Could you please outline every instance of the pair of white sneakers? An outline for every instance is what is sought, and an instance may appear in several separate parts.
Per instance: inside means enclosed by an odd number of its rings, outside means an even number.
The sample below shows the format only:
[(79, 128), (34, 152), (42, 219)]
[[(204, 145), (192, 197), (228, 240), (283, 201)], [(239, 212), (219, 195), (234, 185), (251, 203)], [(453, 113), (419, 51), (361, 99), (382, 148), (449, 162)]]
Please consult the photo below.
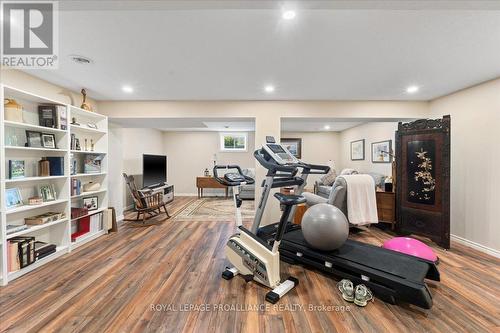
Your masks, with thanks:
[(344, 279), (338, 282), (337, 286), (342, 295), (343, 299), (349, 302), (353, 302), (357, 305), (362, 307), (366, 306), (369, 301), (373, 301), (373, 295), (370, 289), (363, 284), (359, 284), (354, 288), (353, 282), (347, 279)]

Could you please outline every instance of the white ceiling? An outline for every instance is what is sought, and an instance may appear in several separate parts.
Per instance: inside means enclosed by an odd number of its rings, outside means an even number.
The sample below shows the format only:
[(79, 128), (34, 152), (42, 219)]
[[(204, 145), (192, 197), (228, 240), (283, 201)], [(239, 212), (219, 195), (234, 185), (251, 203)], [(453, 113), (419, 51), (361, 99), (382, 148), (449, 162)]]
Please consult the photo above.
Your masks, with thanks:
[[(250, 118), (114, 118), (110, 120), (112, 124), (126, 128), (152, 128), (164, 131), (213, 131), (217, 132), (230, 131), (255, 131), (255, 124), (254, 119)], [(390, 119), (392, 120), (372, 118), (368, 119), (363, 118), (354, 120), (350, 119), (314, 118), (283, 118), (281, 121), (281, 130), (285, 132), (315, 132), (319, 131), (328, 132), (339, 132), (368, 122), (409, 121), (414, 119)]]
[[(85, 87), (93, 98), (104, 100), (404, 100), (428, 100), (500, 76), (500, 1), (194, 1), (60, 1), (60, 68), (55, 71), (29, 71), (34, 75), (75, 90)], [(71, 62), (68, 57), (74, 53), (93, 58), (93, 65), (84, 66)], [(283, 9), (296, 9), (296, 19), (289, 21), (281, 19)], [(414, 95), (405, 94), (405, 88), (412, 83), (421, 86), (420, 92)], [(265, 94), (262, 89), (265, 84), (274, 84), (277, 90), (272, 94)], [(132, 86), (135, 92), (127, 95), (120, 88), (125, 84)]]

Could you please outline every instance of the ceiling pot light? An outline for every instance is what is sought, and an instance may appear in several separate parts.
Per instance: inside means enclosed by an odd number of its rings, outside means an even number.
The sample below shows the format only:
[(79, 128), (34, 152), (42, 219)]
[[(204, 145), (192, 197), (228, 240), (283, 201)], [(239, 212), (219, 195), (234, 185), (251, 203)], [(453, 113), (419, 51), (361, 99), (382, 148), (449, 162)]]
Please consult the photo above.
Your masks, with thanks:
[(264, 91), (267, 93), (271, 93), (275, 91), (275, 87), (272, 85), (267, 85), (264, 87)]
[(282, 13), (282, 18), (286, 20), (291, 20), (295, 18), (296, 16), (296, 12), (292, 10), (287, 10)]
[(415, 93), (419, 91), (419, 87), (415, 85), (410, 85), (412, 86), (407, 87), (406, 92), (410, 94), (411, 94)]
[(87, 57), (79, 55), (69, 55), (70, 59), (75, 62), (75, 63), (85, 65), (94, 63), (93, 62), (93, 60)]
[(331, 126), (330, 128), (330, 125), (325, 125), (324, 128), (326, 130), (330, 130)]
[(125, 86), (122, 86), (122, 91), (126, 93), (132, 93), (134, 91), (132, 87), (127, 85), (123, 85)]

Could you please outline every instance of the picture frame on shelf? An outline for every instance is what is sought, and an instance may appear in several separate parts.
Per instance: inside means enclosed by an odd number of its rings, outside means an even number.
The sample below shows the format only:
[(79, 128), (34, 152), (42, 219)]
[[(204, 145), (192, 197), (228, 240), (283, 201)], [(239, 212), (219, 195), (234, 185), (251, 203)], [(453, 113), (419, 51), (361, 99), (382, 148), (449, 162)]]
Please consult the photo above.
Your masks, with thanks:
[(9, 160), (8, 165), (9, 163), (9, 179), (15, 179), (24, 178), (25, 176), (25, 161), (23, 160)]
[(37, 131), (26, 130), (26, 133), (27, 147), (42, 148), (43, 148), (42, 141), (42, 133)]
[(23, 206), (23, 202), (21, 194), (19, 188), (9, 188), (5, 190), (5, 203), (6, 209), (11, 209), (17, 207)]
[(89, 211), (97, 210), (98, 208), (98, 196), (89, 196), (91, 197), (87, 197), (83, 198), (83, 208), (85, 208)]
[(38, 106), (39, 118), (39, 125), (45, 127), (53, 128), (57, 128), (57, 105), (40, 105)]
[(46, 202), (55, 201), (57, 196), (54, 185), (52, 184), (47, 184), (43, 185), (40, 185), (38, 189), (39, 191), (39, 195), (43, 198), (43, 202)]
[(356, 140), (351, 142), (350, 145), (351, 159), (352, 161), (365, 160), (365, 139), (360, 139), (362, 140)]
[(371, 145), (372, 163), (392, 163), (392, 140), (383, 140), (385, 141), (373, 142)]
[(56, 139), (54, 134), (42, 133), (42, 145), (45, 149), (46, 148), (56, 149)]
[(282, 138), (281, 140), (281, 144), (283, 144), (288, 150), (292, 155), (299, 159), (301, 158), (302, 148), (302, 139), (300, 138)]

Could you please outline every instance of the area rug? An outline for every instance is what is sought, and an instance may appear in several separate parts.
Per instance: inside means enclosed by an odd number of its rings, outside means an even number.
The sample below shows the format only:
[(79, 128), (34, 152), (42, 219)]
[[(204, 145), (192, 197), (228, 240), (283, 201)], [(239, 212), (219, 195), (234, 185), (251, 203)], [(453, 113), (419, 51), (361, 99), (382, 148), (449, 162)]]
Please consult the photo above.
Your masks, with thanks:
[[(174, 220), (208, 220), (212, 221), (216, 220), (227, 221), (235, 220), (235, 215), (236, 209), (234, 205), (234, 201), (231, 199), (215, 198), (202, 198), (196, 200), (189, 204), (181, 211), (175, 215)], [(254, 201), (243, 201), (241, 208), (242, 219), (250, 219), (254, 217)]]

